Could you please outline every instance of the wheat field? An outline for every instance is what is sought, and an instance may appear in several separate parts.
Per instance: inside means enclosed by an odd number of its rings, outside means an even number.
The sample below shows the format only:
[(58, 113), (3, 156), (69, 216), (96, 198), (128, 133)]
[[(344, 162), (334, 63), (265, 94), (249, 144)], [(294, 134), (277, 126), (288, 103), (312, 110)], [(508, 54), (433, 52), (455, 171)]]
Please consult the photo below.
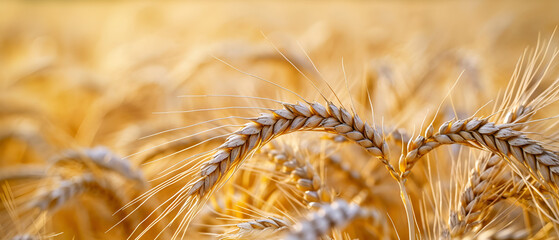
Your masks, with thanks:
[(559, 3), (555, 1), (433, 1), (162, 1), (1, 1), (0, 11), (0, 239), (435, 239), (559, 239), (559, 74), (558, 47)]

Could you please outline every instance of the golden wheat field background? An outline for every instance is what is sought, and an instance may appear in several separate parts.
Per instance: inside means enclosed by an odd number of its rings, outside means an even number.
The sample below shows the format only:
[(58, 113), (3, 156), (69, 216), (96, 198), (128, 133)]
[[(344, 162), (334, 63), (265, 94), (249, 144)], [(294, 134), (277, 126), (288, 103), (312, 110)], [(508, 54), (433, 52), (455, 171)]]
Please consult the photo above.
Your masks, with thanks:
[(558, 36), (553, 36), (559, 23), (559, 1), (245, 1), (165, 1), (160, 3), (127, 1), (1, 1), (0, 14), (0, 239), (559, 239), (559, 93)]

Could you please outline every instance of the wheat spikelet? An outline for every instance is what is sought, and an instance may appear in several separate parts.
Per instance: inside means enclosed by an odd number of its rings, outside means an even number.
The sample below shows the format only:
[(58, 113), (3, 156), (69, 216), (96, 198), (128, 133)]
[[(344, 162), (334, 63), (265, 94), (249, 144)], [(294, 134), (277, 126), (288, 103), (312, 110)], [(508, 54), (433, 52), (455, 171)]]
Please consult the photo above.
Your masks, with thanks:
[(260, 229), (258, 230), (267, 229), (274, 229), (274, 231), (276, 231), (284, 229), (284, 228), (289, 226), (289, 223), (285, 220), (274, 217), (269, 217), (265, 219), (256, 220), (237, 224), (237, 227), (240, 229), (249, 231), (255, 229)]
[(286, 220), (275, 217), (266, 217), (268, 218), (254, 220), (240, 223), (235, 225), (237, 228), (222, 235), (220, 239), (260, 239), (264, 238), (269, 239), (276, 239), (279, 234), (284, 231), (288, 229), (291, 224)]
[(317, 239), (328, 232), (331, 228), (337, 228), (341, 229), (352, 221), (359, 218), (370, 218), (375, 221), (378, 221), (381, 217), (377, 210), (362, 208), (355, 204), (348, 204), (343, 200), (337, 200), (329, 205), (324, 205), (316, 212), (309, 215), (307, 219), (296, 224), (287, 236), (286, 239), (290, 240), (294, 240), (298, 239), (305, 240)]
[(98, 181), (93, 175), (87, 174), (67, 180), (63, 180), (59, 182), (59, 186), (50, 190), (39, 193), (35, 199), (30, 206), (39, 208), (46, 211), (54, 211), (66, 204), (69, 201), (78, 195), (87, 192), (91, 191), (93, 192), (98, 191), (103, 192), (107, 192), (107, 187), (103, 183)]
[[(278, 170), (290, 176), (290, 181), (294, 182), (297, 188), (304, 193), (304, 199), (309, 202), (309, 206), (315, 206), (318, 204), (331, 201), (332, 199), (331, 193), (325, 189), (319, 175), (312, 166), (308, 162), (301, 159), (301, 157), (296, 156), (291, 148), (285, 145), (283, 145), (278, 149), (267, 149), (263, 152), (267, 153), (277, 166)], [(274, 148), (278, 147), (276, 143)]]
[(106, 147), (97, 147), (90, 149), (86, 149), (79, 151), (73, 150), (69, 150), (51, 159), (53, 166), (63, 164), (67, 161), (90, 162), (103, 169), (116, 172), (127, 178), (135, 181), (145, 186), (147, 183), (143, 176), (142, 172), (133, 169), (130, 163), (127, 159), (120, 158), (113, 153)]
[[(100, 179), (92, 174), (84, 174), (68, 179), (60, 180), (55, 188), (48, 189), (42, 188), (27, 206), (31, 208), (37, 208), (42, 211), (46, 211), (51, 214), (56, 212), (63, 207), (82, 194), (91, 194), (95, 196), (100, 196), (105, 199), (104, 204), (110, 207), (114, 212), (120, 208), (129, 200), (122, 191), (115, 189), (107, 179)], [(122, 227), (128, 232), (132, 232), (133, 227), (132, 226), (137, 224), (133, 218), (125, 218), (127, 213), (118, 211), (114, 214), (122, 219)]]
[(328, 164), (334, 168), (339, 169), (339, 171), (343, 172), (351, 182), (360, 187), (360, 189), (364, 189), (368, 191), (372, 188), (371, 184), (367, 177), (366, 177), (358, 171), (354, 169), (346, 162), (344, 162), (341, 156), (333, 154), (327, 154), (326, 158)]

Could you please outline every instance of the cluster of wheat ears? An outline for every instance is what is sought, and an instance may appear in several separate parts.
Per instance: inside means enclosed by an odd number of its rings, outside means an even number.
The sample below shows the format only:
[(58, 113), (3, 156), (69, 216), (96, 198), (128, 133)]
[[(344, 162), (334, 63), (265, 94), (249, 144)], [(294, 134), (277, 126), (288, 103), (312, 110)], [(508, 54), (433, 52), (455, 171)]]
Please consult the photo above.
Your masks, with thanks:
[[(216, 16), (235, 5), (220, 7), (198, 3), (186, 7), (125, 4), (109, 11), (93, 3), (87, 8), (96, 18), (88, 18), (79, 5), (67, 7), (71, 16), (59, 16), (58, 4), (35, 5), (5, 4), (9, 11), (30, 11), (49, 24), (16, 16), (0, 18), (0, 90), (0, 239), (401, 239), (559, 239), (559, 75), (557, 41), (550, 28), (539, 29), (545, 37), (525, 36), (532, 45), (523, 51), (505, 43), (508, 25), (481, 14), (477, 22), (454, 22), (465, 30), (489, 25), (486, 36), (468, 47), (447, 39), (426, 41), (421, 31), (430, 32), (428, 27), (415, 33), (392, 31), (410, 42), (391, 43), (383, 30), (360, 31), (335, 24), (340, 19), (314, 24), (314, 16), (300, 20), (305, 27), (293, 37), (270, 32), (283, 26), (262, 16), (249, 19), (226, 17), (215, 22), (200, 16), (211, 10)], [(208, 44), (193, 41), (191, 48), (170, 39), (187, 39), (175, 30), (190, 26), (183, 34), (194, 32), (220, 39), (233, 36), (220, 26), (226, 24), (245, 29), (257, 19), (263, 22), (253, 40), (230, 41)], [(440, 12), (438, 6), (405, 8), (403, 3), (386, 6), (378, 3), (377, 21), (391, 22), (381, 9), (403, 11), (401, 17), (421, 11)], [(333, 3), (320, 11), (340, 8), (359, 16), (369, 16), (359, 3), (346, 9)], [(273, 19), (309, 7), (295, 5), (272, 14)], [(353, 44), (372, 50), (368, 53), (347, 51)], [(177, 22), (196, 22), (198, 18), (209, 20), (200, 25), (171, 25)], [(463, 3), (443, 4), (443, 10), (464, 8)], [(444, 22), (438, 21), (432, 27), (446, 30)], [(520, 17), (509, 24), (533, 22)], [(65, 18), (94, 30), (82, 30)], [(110, 24), (95, 27), (103, 17)], [(239, 8), (246, 13), (256, 10), (249, 7)]]

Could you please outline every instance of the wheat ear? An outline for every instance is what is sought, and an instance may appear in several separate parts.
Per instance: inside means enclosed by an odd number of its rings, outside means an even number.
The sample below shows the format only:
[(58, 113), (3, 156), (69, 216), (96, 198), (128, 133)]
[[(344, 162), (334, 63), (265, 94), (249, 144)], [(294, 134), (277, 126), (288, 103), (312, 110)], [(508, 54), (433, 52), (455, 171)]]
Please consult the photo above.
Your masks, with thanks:
[[(350, 114), (344, 107), (340, 108), (329, 102), (326, 107), (316, 102), (305, 105), (301, 103), (295, 104), (283, 103), (284, 109), (270, 109), (271, 113), (263, 113), (260, 117), (254, 118), (242, 128), (228, 137), (224, 144), (215, 149), (215, 154), (207, 161), (201, 163), (200, 175), (184, 186), (180, 194), (175, 197), (171, 205), (167, 207), (163, 215), (159, 217), (157, 221), (178, 207), (178, 203), (182, 202), (179, 212), (187, 211), (173, 237), (176, 238), (181, 231), (187, 227), (194, 216), (201, 210), (201, 206), (207, 201), (209, 195), (223, 184), (225, 180), (235, 172), (243, 161), (261, 147), (273, 139), (282, 135), (298, 131), (320, 131), (342, 135), (347, 138), (357, 143), (382, 162), (394, 178), (400, 177), (388, 160), (388, 146), (379, 132), (369, 125), (362, 121), (360, 117)], [(149, 226), (142, 234), (149, 230)]]
[[(38, 193), (37, 195), (29, 205), (31, 207), (36, 207), (44, 211), (54, 212), (74, 198), (85, 193), (93, 193), (105, 197), (107, 201), (113, 208), (115, 210), (119, 209), (128, 200), (123, 193), (117, 190), (108, 182), (102, 179), (98, 179), (92, 174), (85, 174), (68, 179), (60, 181), (59, 186), (53, 189), (45, 190)], [(131, 220), (123, 221), (123, 228), (127, 231), (132, 231), (132, 226), (136, 224)], [(127, 215), (122, 212), (118, 212), (119, 217), (123, 218)]]
[(87, 191), (88, 189), (92, 189), (98, 187), (98, 183), (92, 175), (85, 175), (68, 180), (64, 180), (59, 183), (59, 186), (53, 189), (47, 190), (39, 193), (35, 200), (31, 205), (31, 206), (40, 208), (42, 210), (48, 210), (52, 211), (56, 210), (62, 206), (71, 199), (80, 194)]
[[(344, 174), (349, 181), (363, 189), (369, 191), (372, 187), (367, 178), (363, 176), (360, 172), (352, 168), (352, 167), (347, 161), (343, 161), (342, 157), (332, 151), (321, 152), (322, 149), (319, 150), (312, 148), (308, 150), (312, 150), (310, 154), (324, 159), (329, 166), (331, 166)], [(348, 141), (345, 137), (341, 135), (326, 135), (321, 137), (321, 139), (331, 141), (337, 143), (342, 143)], [(270, 148), (264, 147), (261, 151), (265, 153), (269, 154), (272, 149), (278, 147), (272, 142), (266, 146), (274, 146)], [(281, 171), (281, 166), (275, 169)], [(387, 137), (388, 139), (392, 134), (391, 132)], [(290, 146), (284, 145), (288, 148)]]
[[(477, 160), (474, 168), (470, 174), (468, 183), (460, 196), (458, 205), (451, 213), (449, 218), (450, 234), (452, 237), (461, 236), (478, 225), (482, 224), (483, 220), (493, 206), (503, 198), (514, 195), (523, 195), (522, 187), (523, 182), (515, 183), (510, 179), (506, 180), (501, 175), (508, 164), (497, 155), (494, 154), (489, 156), (485, 155)], [(528, 121), (534, 114), (531, 108), (520, 105), (507, 113), (504, 118), (504, 123), (522, 123)], [(523, 125), (518, 125), (510, 127), (514, 130), (521, 130)], [(510, 174), (515, 174), (511, 171)]]
[(287, 236), (285, 240), (314, 240), (327, 233), (333, 228), (341, 229), (354, 220), (360, 218), (371, 218), (377, 222), (381, 217), (380, 213), (373, 209), (363, 208), (355, 204), (349, 204), (343, 200), (338, 200), (330, 204), (323, 205), (317, 212), (315, 212), (309, 215), (306, 220), (300, 222), (295, 225)]
[(414, 165), (421, 157), (435, 148), (445, 144), (454, 144), (456, 143), (479, 148), (483, 148), (501, 156), (506, 159), (511, 156), (527, 167), (536, 179), (543, 179), (548, 183), (556, 187), (559, 182), (559, 158), (557, 154), (544, 148), (541, 144), (525, 136), (521, 132), (513, 130), (514, 124), (506, 124), (496, 125), (486, 119), (471, 118), (469, 119), (448, 121), (441, 126), (438, 133), (434, 134), (432, 125), (427, 130), (426, 137), (419, 136), (410, 144), (408, 153), (400, 162), (401, 178), (406, 178)]
[[(509, 198), (526, 199), (530, 197), (529, 190), (526, 184), (531, 184), (533, 189), (539, 193), (545, 193), (547, 192), (542, 185), (535, 181), (530, 177), (528, 181), (510, 171), (505, 172), (507, 164), (500, 156), (494, 155), (481, 157), (472, 171), (468, 184), (460, 196), (459, 203), (456, 208), (451, 211), (449, 218), (450, 232), (450, 236), (454, 238), (459, 237), (463, 238), (471, 235), (473, 229), (475, 234), (479, 229), (474, 229), (480, 225), (485, 226), (490, 219), (485, 219), (494, 205), (501, 201)], [(547, 205), (541, 204), (542, 207)]]
[(256, 229), (260, 230), (267, 229), (271, 229), (275, 231), (282, 230), (289, 226), (290, 225), (286, 220), (274, 217), (269, 217), (265, 219), (263, 219), (255, 220), (238, 224), (237, 225), (238, 228), (243, 230), (246, 231), (251, 231)]
[(79, 151), (73, 150), (69, 150), (56, 157), (51, 160), (53, 165), (62, 164), (66, 161), (76, 161), (84, 163), (90, 162), (103, 169), (115, 172), (127, 178), (135, 181), (139, 183), (143, 186), (147, 185), (147, 181), (145, 180), (141, 171), (133, 169), (129, 161), (126, 159), (119, 157), (113, 153), (108, 148), (102, 147), (97, 147), (90, 149), (86, 149)]
[[(298, 189), (304, 191), (304, 199), (308, 201), (310, 206), (316, 206), (322, 202), (331, 202), (333, 198), (332, 193), (329, 188), (325, 188), (321, 182), (320, 177), (315, 169), (306, 161), (304, 157), (297, 155), (290, 146), (286, 145), (278, 146), (272, 142), (266, 146), (272, 145), (272, 147), (264, 147), (261, 151), (269, 156), (269, 157), (276, 165), (276, 170), (291, 176), (290, 180), (293, 180)], [(367, 191), (371, 191), (372, 187), (364, 176), (360, 172), (353, 169), (347, 162), (343, 161), (341, 157), (332, 153), (326, 153), (324, 157), (329, 166), (336, 168), (344, 174), (354, 184)], [(322, 154), (318, 153), (319, 152), (310, 154), (318, 156)]]
[(111, 197), (112, 198), (116, 198), (115, 191), (111, 190), (108, 185), (98, 180), (92, 174), (86, 174), (67, 180), (62, 180), (56, 188), (45, 191), (39, 193), (34, 202), (31, 203), (31, 206), (40, 208), (42, 210), (55, 211), (76, 196), (85, 192), (98, 192)]
[(308, 162), (298, 158), (289, 146), (283, 146), (282, 150), (276, 149), (268, 149), (264, 151), (273, 160), (277, 167), (277, 170), (290, 176), (289, 180), (293, 182), (299, 190), (303, 192), (303, 196), (306, 201), (308, 201), (310, 206), (314, 206), (320, 203), (327, 202), (331, 202), (332, 198), (330, 191), (325, 190), (320, 177), (313, 167)]
[(268, 218), (254, 220), (240, 223), (236, 225), (236, 229), (233, 230), (222, 235), (221, 239), (261, 239), (265, 237), (269, 238), (278, 233), (288, 229), (291, 224), (287, 221), (283, 219), (275, 217), (266, 217)]
[(330, 154), (326, 154), (326, 159), (329, 164), (333, 167), (344, 173), (349, 180), (354, 184), (365, 190), (370, 192), (373, 187), (369, 182), (367, 177), (363, 176), (360, 172), (352, 168), (347, 162), (343, 161), (339, 155)]
[(450, 236), (454, 237), (461, 236), (482, 223), (490, 208), (499, 200), (506, 189), (505, 185), (498, 184), (498, 181), (503, 179), (496, 179), (503, 171), (505, 166), (500, 156), (496, 155), (491, 155), (484, 158), (476, 163), (476, 167), (473, 171), (467, 186), (460, 196), (459, 202), (457, 210), (453, 210), (450, 215), (449, 221), (450, 227)]
[(187, 195), (197, 195), (202, 197), (222, 180), (223, 176), (236, 167), (251, 153), (274, 138), (281, 135), (297, 131), (316, 130), (339, 134), (358, 143), (374, 156), (378, 157), (395, 177), (397, 176), (395, 169), (387, 161), (388, 147), (379, 133), (370, 126), (362, 121), (357, 115), (353, 115), (343, 108), (339, 108), (330, 102), (327, 108), (318, 103), (313, 103), (307, 106), (300, 104), (284, 104), (284, 109), (272, 110), (273, 114), (263, 114), (259, 117), (254, 119), (243, 128), (232, 135), (217, 150), (210, 160), (204, 163), (201, 168), (201, 178), (192, 183)]

